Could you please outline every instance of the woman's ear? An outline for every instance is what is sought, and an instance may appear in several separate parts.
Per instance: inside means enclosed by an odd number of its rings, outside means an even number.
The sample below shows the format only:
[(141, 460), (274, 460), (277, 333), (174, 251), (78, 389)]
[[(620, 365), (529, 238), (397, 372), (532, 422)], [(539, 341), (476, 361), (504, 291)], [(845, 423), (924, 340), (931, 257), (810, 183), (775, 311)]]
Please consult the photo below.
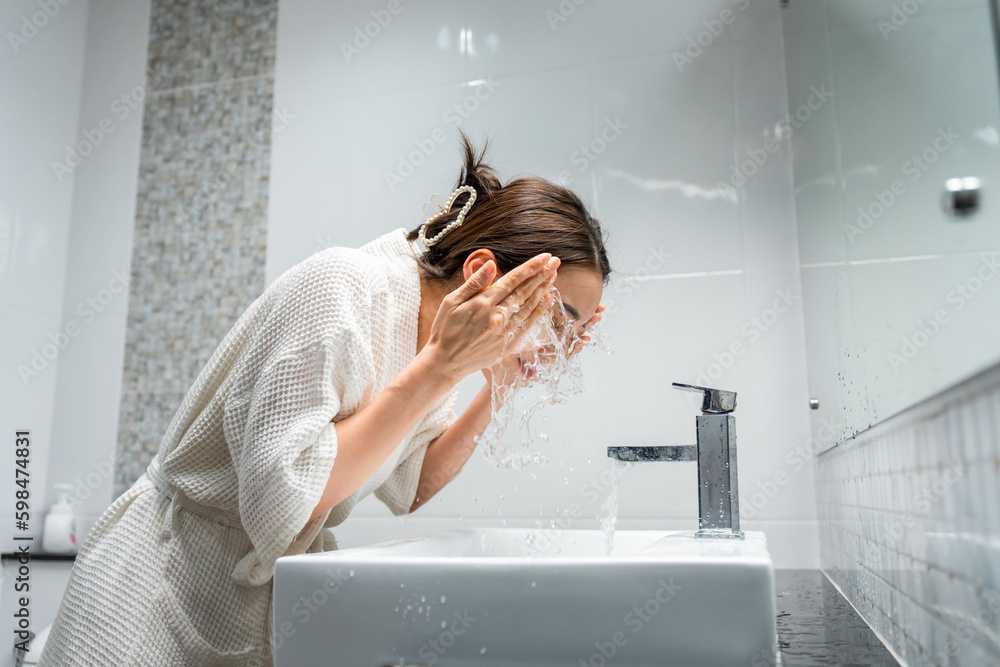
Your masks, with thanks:
[(495, 255), (491, 250), (485, 249), (478, 249), (469, 254), (463, 266), (463, 280), (467, 280), (488, 261), (492, 260), (497, 267), (496, 273), (490, 284), (492, 285), (501, 276)]

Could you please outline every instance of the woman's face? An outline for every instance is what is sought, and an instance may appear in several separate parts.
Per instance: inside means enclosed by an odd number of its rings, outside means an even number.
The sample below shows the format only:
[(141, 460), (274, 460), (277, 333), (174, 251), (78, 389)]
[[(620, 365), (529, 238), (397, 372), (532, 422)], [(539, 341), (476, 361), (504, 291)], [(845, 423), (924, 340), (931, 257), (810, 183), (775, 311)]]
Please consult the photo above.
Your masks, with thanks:
[[(556, 361), (561, 346), (564, 356), (583, 332), (583, 327), (593, 316), (599, 307), (603, 289), (603, 279), (598, 271), (571, 265), (558, 268), (553, 287), (558, 293), (558, 299), (551, 304), (548, 322), (538, 324), (525, 336), (520, 350), (504, 359), (503, 365), (507, 379), (518, 378), (519, 384), (531, 379), (535, 373), (534, 368), (548, 360)], [(478, 249), (469, 254), (463, 268), (463, 279), (466, 280), (488, 260), (496, 261), (492, 252), (486, 249)], [(494, 282), (503, 275), (498, 273)]]
[(518, 353), (511, 357), (508, 366), (512, 371), (516, 362), (518, 374), (527, 379), (534, 375), (534, 365), (556, 359), (560, 347), (566, 355), (584, 331), (584, 324), (590, 320), (600, 305), (603, 289), (603, 280), (598, 272), (578, 266), (570, 266), (557, 269), (554, 285), (559, 300), (554, 300), (550, 307), (549, 326), (539, 322), (524, 338), (524, 343)]

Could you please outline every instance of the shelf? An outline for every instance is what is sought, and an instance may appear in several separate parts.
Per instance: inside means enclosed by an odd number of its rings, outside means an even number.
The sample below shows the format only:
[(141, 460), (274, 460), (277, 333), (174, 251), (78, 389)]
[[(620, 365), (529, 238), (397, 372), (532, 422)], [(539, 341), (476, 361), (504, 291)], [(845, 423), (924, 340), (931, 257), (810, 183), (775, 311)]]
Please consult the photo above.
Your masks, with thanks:
[[(28, 553), (30, 560), (37, 561), (75, 561), (77, 553), (57, 553), (33, 551)], [(18, 560), (23, 554), (15, 552), (5, 552), (0, 555), (1, 560)]]

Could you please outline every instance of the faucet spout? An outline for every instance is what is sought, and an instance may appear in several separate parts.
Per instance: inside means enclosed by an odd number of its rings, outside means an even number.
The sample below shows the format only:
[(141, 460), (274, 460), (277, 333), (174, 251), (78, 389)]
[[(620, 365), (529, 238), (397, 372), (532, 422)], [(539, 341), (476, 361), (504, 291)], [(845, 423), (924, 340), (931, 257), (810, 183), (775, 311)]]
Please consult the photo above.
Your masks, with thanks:
[(697, 445), (683, 445), (679, 446), (608, 446), (608, 456), (619, 461), (629, 462), (652, 461), (697, 461)]

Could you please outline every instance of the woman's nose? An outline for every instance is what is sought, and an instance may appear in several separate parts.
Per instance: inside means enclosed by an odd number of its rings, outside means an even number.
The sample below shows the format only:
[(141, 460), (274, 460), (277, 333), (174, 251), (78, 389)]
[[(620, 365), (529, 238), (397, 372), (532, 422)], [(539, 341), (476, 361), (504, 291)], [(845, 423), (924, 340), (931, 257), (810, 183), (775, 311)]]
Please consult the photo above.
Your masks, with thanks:
[(556, 344), (535, 345), (532, 349), (523, 351), (520, 356), (523, 363), (528, 364), (545, 363), (556, 358), (558, 353)]
[(543, 357), (550, 356), (554, 356), (557, 352), (557, 346), (552, 343), (543, 345), (536, 350), (536, 354)]
[(522, 351), (532, 351), (551, 343), (551, 336), (546, 327), (540, 323), (536, 323), (527, 333), (523, 338)]

